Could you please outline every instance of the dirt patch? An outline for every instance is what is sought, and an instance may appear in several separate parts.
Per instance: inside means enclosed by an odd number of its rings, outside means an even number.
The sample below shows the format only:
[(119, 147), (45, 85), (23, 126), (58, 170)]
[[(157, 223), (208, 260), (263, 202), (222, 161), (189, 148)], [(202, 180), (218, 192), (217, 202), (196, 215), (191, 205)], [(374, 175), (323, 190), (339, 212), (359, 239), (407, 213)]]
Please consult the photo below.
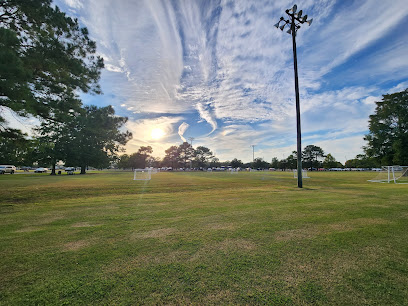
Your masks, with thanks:
[(77, 240), (79, 241), (75, 241), (64, 244), (63, 249), (65, 251), (77, 251), (81, 249), (90, 245), (90, 242), (86, 240)]
[(162, 229), (158, 229), (142, 233), (138, 233), (133, 235), (133, 238), (163, 238), (171, 234), (176, 232), (176, 229), (172, 228), (164, 228)]

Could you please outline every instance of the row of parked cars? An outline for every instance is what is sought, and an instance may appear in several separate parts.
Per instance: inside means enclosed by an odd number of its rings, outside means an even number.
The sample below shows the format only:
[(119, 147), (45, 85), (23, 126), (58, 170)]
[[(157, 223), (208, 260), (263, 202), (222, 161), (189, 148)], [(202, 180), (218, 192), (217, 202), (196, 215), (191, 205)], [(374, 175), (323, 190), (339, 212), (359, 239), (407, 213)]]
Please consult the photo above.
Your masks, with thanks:
[[(14, 174), (16, 171), (16, 167), (13, 165), (0, 165), (0, 174), (7, 174), (5, 173)], [(42, 167), (34, 169), (34, 173), (46, 173), (50, 170), (47, 168)], [(75, 168), (73, 167), (68, 167), (64, 169), (67, 173), (71, 173), (71, 172), (75, 171)], [(29, 168), (25, 167), (23, 168), (25, 169), (21, 168), (25, 171), (29, 171)]]

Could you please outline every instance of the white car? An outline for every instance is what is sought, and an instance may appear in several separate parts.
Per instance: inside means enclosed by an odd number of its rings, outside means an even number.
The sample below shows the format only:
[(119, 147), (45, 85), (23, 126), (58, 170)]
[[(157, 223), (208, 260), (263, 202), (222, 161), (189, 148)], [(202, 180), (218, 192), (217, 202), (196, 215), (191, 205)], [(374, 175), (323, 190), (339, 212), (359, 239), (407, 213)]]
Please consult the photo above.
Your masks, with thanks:
[(16, 167), (12, 165), (0, 165), (0, 174), (11, 173), (9, 174), (14, 174), (16, 170)]
[(47, 173), (48, 169), (46, 168), (41, 168), (43, 167), (35, 169), (34, 173)]

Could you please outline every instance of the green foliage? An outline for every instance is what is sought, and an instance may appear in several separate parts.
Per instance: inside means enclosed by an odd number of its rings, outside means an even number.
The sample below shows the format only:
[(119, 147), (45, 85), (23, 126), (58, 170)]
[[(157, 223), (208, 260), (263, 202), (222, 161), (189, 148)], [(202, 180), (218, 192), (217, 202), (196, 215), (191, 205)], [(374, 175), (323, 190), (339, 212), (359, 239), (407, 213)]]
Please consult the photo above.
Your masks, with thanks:
[(310, 168), (314, 167), (318, 168), (319, 166), (319, 162), (318, 158), (320, 157), (320, 158), (324, 157), (324, 153), (323, 149), (317, 146), (313, 145), (309, 145), (304, 148), (304, 149), (302, 153), (302, 158), (305, 163), (305, 167), (307, 164)]
[(258, 169), (258, 168), (262, 169), (266, 169), (270, 167), (270, 164), (267, 162), (262, 158), (255, 158), (254, 162), (252, 164), (252, 168)]
[(103, 168), (108, 166), (110, 162), (116, 158), (117, 154), (132, 136), (130, 132), (121, 132), (120, 128), (129, 120), (125, 117), (115, 116), (114, 109), (110, 106), (99, 108), (95, 106), (87, 106), (67, 124), (69, 139), (65, 142), (64, 147), (66, 154), (66, 163), (69, 165), (77, 165), (81, 167), (81, 173), (85, 173), (86, 167), (90, 166), (98, 168)]
[[(101, 93), (98, 82), (103, 64), (102, 58), (95, 56), (96, 44), (89, 38), (87, 29), (80, 27), (77, 19), (70, 18), (57, 7), (52, 6), (50, 0), (41, 1), (37, 0), (2, 0), (0, 4), (0, 97), (0, 107), (8, 108), (22, 116), (30, 114), (44, 118), (50, 118), (55, 111), (66, 112), (71, 109), (78, 110), (82, 103), (76, 98), (78, 91), (86, 92)], [(0, 132), (6, 132), (6, 127), (4, 118), (0, 118)]]
[(323, 162), (323, 167), (327, 169), (328, 168), (335, 168), (339, 167), (339, 162), (337, 162), (335, 158), (329, 153), (325, 158)]
[(194, 150), (194, 154), (193, 159), (194, 157), (193, 163), (194, 167), (207, 167), (209, 164), (210, 160), (214, 157), (213, 154), (209, 148), (203, 146), (199, 146)]
[(184, 142), (179, 146), (178, 150), (179, 154), (179, 161), (182, 163), (183, 167), (188, 167), (190, 166), (189, 163), (194, 157), (194, 153), (195, 153), (194, 149), (191, 144), (188, 143), (188, 142)]
[(383, 95), (382, 101), (376, 103), (375, 113), (370, 115), (369, 124), (370, 133), (365, 136), (365, 139), (368, 143), (365, 149), (367, 155), (374, 158), (383, 165), (399, 164), (400, 165), (408, 165), (408, 88), (406, 90), (392, 94)]
[(165, 150), (165, 156), (163, 160), (163, 165), (174, 168), (177, 167), (180, 159), (179, 147), (177, 146), (171, 146), (171, 147)]
[(230, 163), (230, 166), (233, 168), (242, 168), (244, 164), (243, 163), (242, 161), (237, 159), (238, 158), (234, 158)]
[(13, 130), (9, 129), (6, 133), (0, 134), (0, 164), (11, 164), (17, 166), (29, 166), (33, 163), (29, 158), (31, 154), (33, 142), (30, 140), (26, 139), (26, 135), (17, 130)]

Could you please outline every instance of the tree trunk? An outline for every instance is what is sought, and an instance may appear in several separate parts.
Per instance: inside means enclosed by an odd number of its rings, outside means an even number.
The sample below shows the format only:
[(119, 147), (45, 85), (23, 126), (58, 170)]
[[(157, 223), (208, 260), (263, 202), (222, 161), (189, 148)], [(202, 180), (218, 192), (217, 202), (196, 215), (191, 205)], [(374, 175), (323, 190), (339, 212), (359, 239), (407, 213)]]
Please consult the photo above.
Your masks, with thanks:
[(81, 170), (80, 174), (86, 174), (86, 166), (84, 165), (85, 166), (81, 166)]
[(52, 170), (50, 175), (56, 175), (56, 170), (55, 161), (52, 166)]

